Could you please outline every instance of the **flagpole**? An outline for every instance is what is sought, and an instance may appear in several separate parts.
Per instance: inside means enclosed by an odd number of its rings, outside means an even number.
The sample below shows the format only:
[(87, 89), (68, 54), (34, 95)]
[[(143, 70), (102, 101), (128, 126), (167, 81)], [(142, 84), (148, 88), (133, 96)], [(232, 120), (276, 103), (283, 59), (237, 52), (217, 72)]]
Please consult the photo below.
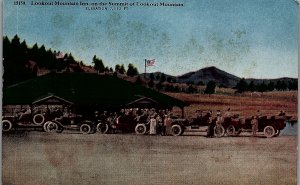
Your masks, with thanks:
[(147, 59), (145, 59), (145, 70), (144, 77), (146, 80), (146, 63)]

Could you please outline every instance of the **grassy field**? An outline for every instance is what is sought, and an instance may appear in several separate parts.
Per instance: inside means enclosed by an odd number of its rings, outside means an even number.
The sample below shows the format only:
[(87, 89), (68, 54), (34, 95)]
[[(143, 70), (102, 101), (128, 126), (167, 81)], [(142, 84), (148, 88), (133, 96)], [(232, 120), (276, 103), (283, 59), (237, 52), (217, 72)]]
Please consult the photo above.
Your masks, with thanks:
[[(195, 110), (210, 110), (214, 111), (219, 110), (224, 111), (230, 108), (234, 114), (238, 114), (245, 117), (255, 115), (258, 109), (264, 115), (277, 115), (281, 110), (285, 111), (287, 115), (293, 116), (292, 119), (297, 120), (297, 106), (298, 102), (297, 91), (272, 92), (256, 93), (252, 93), (234, 94), (233, 90), (229, 89), (218, 89), (217, 94), (208, 95), (204, 94), (196, 94), (174, 93), (165, 93), (171, 96), (190, 103), (190, 106), (186, 107), (185, 110), (186, 116), (195, 116)], [(178, 114), (180, 114), (180, 110), (176, 109), (174, 111)]]
[(172, 185), (209, 184), (213, 185), (222, 184), (238, 185), (243, 184), (247, 185), (266, 184), (279, 185), (286, 184), (290, 185), (296, 184), (297, 136), (283, 136), (269, 139), (258, 137), (235, 137), (213, 138), (209, 139), (202, 136), (183, 136), (179, 137), (163, 136), (139, 136), (132, 134), (117, 134), (111, 135), (91, 134), (87, 135), (79, 134), (54, 134), (38, 132), (26, 132), (24, 133), (3, 134), (3, 165), (2, 172), (4, 185), (71, 185), (76, 184), (85, 185), (126, 184), (130, 185), (155, 184)]

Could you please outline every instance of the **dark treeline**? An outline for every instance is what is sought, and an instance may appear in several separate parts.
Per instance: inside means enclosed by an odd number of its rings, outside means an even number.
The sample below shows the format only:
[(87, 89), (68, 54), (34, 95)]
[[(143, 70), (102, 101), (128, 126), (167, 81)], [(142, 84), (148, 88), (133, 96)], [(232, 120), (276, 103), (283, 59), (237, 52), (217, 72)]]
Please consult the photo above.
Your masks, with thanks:
[(28, 46), (25, 40), (21, 42), (19, 37), (16, 34), (10, 41), (7, 36), (3, 37), (3, 50), (4, 82), (4, 87), (32, 78), (36, 77), (38, 74), (38, 70), (41, 68), (49, 70), (53, 72), (57, 71), (61, 71), (67, 69), (73, 63), (73, 69), (75, 71), (81, 72), (82, 70), (79, 66), (84, 64), (75, 60), (71, 53), (62, 55), (62, 53), (54, 50), (48, 49), (43, 45), (39, 47), (37, 43), (36, 43), (31, 47)]
[[(51, 48), (47, 49), (44, 45), (39, 46), (36, 42), (33, 46), (28, 46), (25, 40), (21, 41), (18, 35), (15, 35), (11, 40), (6, 36), (3, 37), (3, 61), (4, 71), (3, 80), (4, 78), (3, 86), (6, 87), (17, 83), (26, 80), (51, 72), (85, 72), (82, 67), (87, 66), (81, 61), (75, 60), (71, 53), (62, 54), (62, 52), (53, 50)], [(93, 68), (99, 73), (104, 73), (108, 72), (115, 75), (122, 74), (133, 77), (139, 74), (137, 68), (133, 64), (129, 64), (126, 72), (124, 65), (117, 64), (114, 71), (113, 67), (105, 66), (102, 60), (95, 55), (92, 60)], [(43, 73), (43, 70), (47, 72)]]
[(243, 77), (237, 84), (235, 88), (236, 90), (237, 88), (236, 92), (240, 93), (248, 91), (249, 92), (265, 92), (277, 90), (278, 91), (297, 90), (298, 88), (298, 83), (297, 79), (291, 79), (287, 81), (282, 80), (278, 80), (275, 82), (271, 81), (268, 83), (263, 82), (255, 84), (252, 80), (249, 84)]

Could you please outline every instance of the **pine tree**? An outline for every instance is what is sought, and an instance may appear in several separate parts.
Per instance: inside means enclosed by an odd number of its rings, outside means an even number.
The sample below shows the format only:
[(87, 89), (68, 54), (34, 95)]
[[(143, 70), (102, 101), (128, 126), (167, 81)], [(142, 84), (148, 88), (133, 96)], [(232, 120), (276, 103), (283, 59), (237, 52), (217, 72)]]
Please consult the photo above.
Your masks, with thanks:
[(206, 84), (206, 88), (204, 92), (206, 94), (214, 94), (215, 92), (216, 83), (213, 81), (209, 81), (207, 85)]
[(103, 73), (105, 71), (105, 67), (103, 63), (102, 59), (97, 58), (96, 54), (95, 56), (94, 54), (93, 61), (92, 63), (94, 64), (94, 69), (99, 73)]

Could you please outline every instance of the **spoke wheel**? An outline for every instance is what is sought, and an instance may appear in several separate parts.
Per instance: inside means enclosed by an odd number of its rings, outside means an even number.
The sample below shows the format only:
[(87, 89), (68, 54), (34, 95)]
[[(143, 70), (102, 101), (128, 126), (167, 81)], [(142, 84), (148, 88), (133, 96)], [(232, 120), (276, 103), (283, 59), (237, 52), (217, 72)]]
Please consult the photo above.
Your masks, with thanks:
[(12, 123), (11, 122), (7, 120), (3, 120), (2, 123), (2, 130), (3, 132), (7, 132), (11, 130), (12, 128)]
[(266, 126), (264, 129), (264, 135), (268, 138), (270, 138), (274, 136), (275, 134), (275, 130), (273, 126)]
[(48, 122), (45, 122), (43, 126), (43, 130), (46, 132), (49, 132), (48, 128), (48, 124), (52, 122), (50, 121), (46, 121)]
[(146, 132), (146, 126), (143, 124), (137, 124), (135, 128), (135, 133), (139, 135), (144, 135)]
[(97, 130), (97, 132), (99, 132), (103, 134), (106, 134), (107, 133), (109, 129), (108, 124), (100, 123), (98, 123), (96, 128)]
[(182, 131), (182, 129), (180, 125), (173, 125), (171, 128), (171, 133), (173, 136), (177, 136), (181, 135)]
[(33, 119), (33, 123), (36, 125), (42, 125), (44, 123), (45, 119), (45, 117), (41, 114), (38, 114), (34, 115)]
[(86, 134), (90, 133), (91, 129), (90, 125), (86, 124), (82, 124), (80, 127), (80, 132), (84, 134)]
[(214, 129), (215, 135), (216, 137), (220, 137), (224, 136), (225, 132), (225, 130), (223, 126), (219, 125), (217, 125)]
[(58, 127), (57, 123), (53, 122), (49, 122), (47, 125), (47, 128), (48, 132), (57, 132), (58, 128)]
[(226, 130), (227, 135), (230, 136), (235, 136), (235, 127), (233, 125), (229, 125)]

